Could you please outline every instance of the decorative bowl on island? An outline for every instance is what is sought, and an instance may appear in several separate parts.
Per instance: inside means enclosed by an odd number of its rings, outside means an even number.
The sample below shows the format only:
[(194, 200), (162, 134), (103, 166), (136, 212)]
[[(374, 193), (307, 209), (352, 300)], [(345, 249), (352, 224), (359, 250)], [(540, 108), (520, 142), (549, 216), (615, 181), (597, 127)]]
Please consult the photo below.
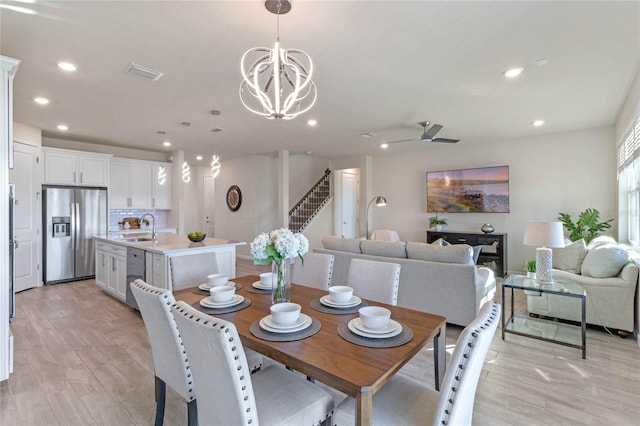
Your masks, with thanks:
[(193, 242), (199, 242), (203, 241), (206, 237), (206, 234), (201, 233), (197, 232), (194, 232), (187, 234), (188, 239)]

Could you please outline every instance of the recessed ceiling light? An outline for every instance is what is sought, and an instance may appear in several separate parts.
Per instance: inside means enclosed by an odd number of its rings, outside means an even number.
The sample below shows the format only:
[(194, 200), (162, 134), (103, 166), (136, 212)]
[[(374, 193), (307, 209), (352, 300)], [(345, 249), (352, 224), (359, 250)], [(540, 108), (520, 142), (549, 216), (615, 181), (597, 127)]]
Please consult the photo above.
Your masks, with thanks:
[(204, 158), (200, 155), (198, 155), (197, 157), (196, 155), (196, 160), (200, 161)]
[(64, 131), (68, 130), (68, 126), (63, 124), (61, 124), (57, 126), (57, 130), (58, 129), (62, 131)]
[(167, 147), (171, 146), (171, 142), (169, 141), (164, 141), (163, 144), (166, 148)]
[(543, 125), (544, 125), (545, 121), (543, 120), (536, 120), (532, 122), (533, 126), (539, 127)]
[(505, 70), (503, 73), (504, 76), (508, 78), (514, 78), (520, 75), (524, 70), (524, 68), (520, 67), (515, 67)]
[(77, 68), (74, 64), (67, 62), (62, 62), (62, 61), (57, 64), (59, 68), (65, 71), (72, 72), (77, 70)]
[(49, 104), (50, 101), (47, 99), (43, 97), (36, 97), (35, 99), (34, 97), (34, 101), (39, 104), (44, 105)]
[(380, 146), (380, 148), (385, 149), (386, 149), (390, 146), (389, 145), (388, 143), (382, 143)]
[(313, 119), (311, 119), (307, 121), (307, 124), (312, 127), (317, 125), (317, 120)]

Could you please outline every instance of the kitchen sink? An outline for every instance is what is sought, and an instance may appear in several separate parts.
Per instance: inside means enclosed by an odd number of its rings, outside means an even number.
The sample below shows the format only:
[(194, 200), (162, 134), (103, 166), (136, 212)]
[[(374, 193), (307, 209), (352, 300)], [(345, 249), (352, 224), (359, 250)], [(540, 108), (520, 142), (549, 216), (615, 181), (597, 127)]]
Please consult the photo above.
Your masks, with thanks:
[(154, 239), (149, 237), (137, 237), (133, 238), (123, 238), (122, 241), (131, 242), (139, 242), (154, 241)]

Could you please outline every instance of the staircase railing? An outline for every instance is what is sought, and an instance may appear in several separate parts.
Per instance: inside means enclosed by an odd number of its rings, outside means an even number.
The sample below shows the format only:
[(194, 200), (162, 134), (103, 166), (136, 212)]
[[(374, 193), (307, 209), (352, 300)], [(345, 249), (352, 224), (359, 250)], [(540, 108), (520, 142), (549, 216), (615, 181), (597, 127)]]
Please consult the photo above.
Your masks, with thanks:
[(328, 202), (331, 198), (330, 185), (330, 180), (329, 178), (331, 171), (327, 168), (323, 175), (289, 212), (289, 228), (294, 232), (302, 232), (311, 222)]

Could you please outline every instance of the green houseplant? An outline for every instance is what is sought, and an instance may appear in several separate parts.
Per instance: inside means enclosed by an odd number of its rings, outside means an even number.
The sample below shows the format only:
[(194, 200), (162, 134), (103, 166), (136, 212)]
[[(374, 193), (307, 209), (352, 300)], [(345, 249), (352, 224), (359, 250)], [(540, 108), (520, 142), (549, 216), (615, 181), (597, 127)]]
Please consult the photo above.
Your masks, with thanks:
[(588, 243), (594, 238), (603, 233), (607, 229), (611, 228), (611, 223), (614, 219), (612, 218), (603, 222), (599, 222), (600, 218), (600, 212), (596, 209), (589, 208), (578, 214), (578, 218), (574, 223), (569, 213), (559, 213), (558, 220), (562, 223), (569, 233), (568, 238), (572, 241), (576, 241), (584, 238), (585, 242)]
[(530, 278), (534, 278), (535, 280), (536, 270), (536, 261), (535, 259), (531, 259), (524, 262), (524, 267), (527, 272), (527, 277)]
[(445, 219), (438, 218), (438, 216), (436, 212), (436, 216), (432, 217), (429, 218), (429, 227), (433, 229), (439, 230), (443, 225), (447, 225), (447, 220)]

